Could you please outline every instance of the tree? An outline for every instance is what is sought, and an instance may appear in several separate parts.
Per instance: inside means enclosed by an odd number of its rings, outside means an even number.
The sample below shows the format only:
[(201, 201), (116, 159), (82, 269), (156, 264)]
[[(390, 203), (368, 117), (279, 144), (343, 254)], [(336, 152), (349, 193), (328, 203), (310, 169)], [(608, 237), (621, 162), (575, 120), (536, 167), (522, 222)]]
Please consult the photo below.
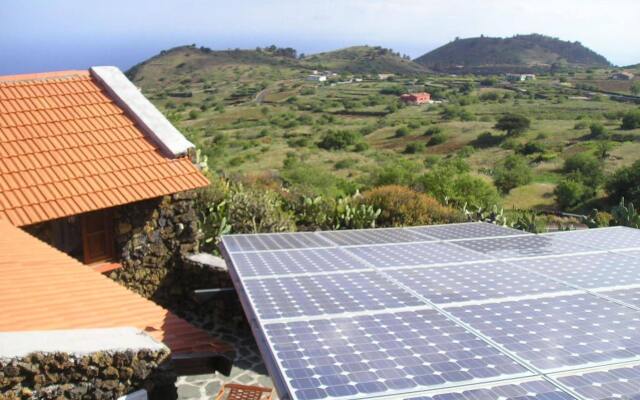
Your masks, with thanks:
[(503, 160), (494, 170), (494, 182), (497, 188), (504, 193), (508, 193), (512, 189), (516, 187), (528, 184), (532, 179), (531, 169), (529, 166), (527, 161), (524, 157), (515, 155), (510, 155)]
[(595, 192), (596, 188), (601, 185), (604, 177), (603, 166), (601, 161), (594, 156), (588, 153), (579, 153), (566, 159), (564, 165), (563, 169), (566, 174), (573, 176), (574, 180), (579, 180), (583, 182)]
[(640, 160), (634, 163), (630, 166), (618, 169), (607, 181), (605, 185), (605, 188), (612, 202), (618, 202), (623, 198), (627, 201), (636, 204), (640, 204)]
[(570, 178), (561, 181), (554, 190), (554, 194), (557, 202), (561, 209), (567, 209), (572, 208), (589, 199), (591, 192), (582, 181)]
[(636, 96), (639, 96), (640, 94), (640, 81), (637, 81), (633, 83), (630, 89), (631, 93)]
[(622, 122), (621, 129), (626, 130), (630, 130), (640, 128), (640, 110), (633, 110), (626, 113), (623, 117)]
[(590, 126), (590, 136), (593, 138), (603, 138), (607, 137), (608, 133), (605, 128), (603, 124), (599, 123), (595, 122), (597, 123), (592, 123)]
[(496, 129), (500, 130), (505, 131), (508, 136), (516, 136), (521, 134), (525, 132), (530, 127), (531, 121), (526, 117), (521, 115), (515, 114), (506, 114), (499, 119), (494, 127)]
[(332, 130), (325, 134), (320, 142), (318, 143), (318, 147), (328, 150), (337, 150), (346, 148), (346, 147), (355, 143), (359, 137), (359, 134), (351, 131), (345, 130), (340, 130), (336, 131)]

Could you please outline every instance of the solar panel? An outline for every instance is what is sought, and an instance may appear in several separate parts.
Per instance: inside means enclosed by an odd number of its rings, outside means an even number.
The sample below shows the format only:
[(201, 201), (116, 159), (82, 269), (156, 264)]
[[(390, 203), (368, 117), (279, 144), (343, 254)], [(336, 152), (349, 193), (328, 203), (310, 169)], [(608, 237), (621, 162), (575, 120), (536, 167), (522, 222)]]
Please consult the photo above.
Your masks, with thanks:
[(460, 246), (500, 259), (530, 257), (567, 254), (593, 251), (593, 249), (573, 243), (561, 240), (553, 236), (531, 235), (526, 236), (506, 237), (491, 239), (484, 239), (466, 240), (455, 242)]
[(542, 274), (578, 287), (587, 288), (594, 288), (634, 284), (640, 284), (640, 259), (623, 254), (608, 253), (603, 253), (583, 255), (576, 255), (548, 258), (513, 260), (508, 263)]
[(606, 250), (627, 249), (635, 248), (640, 250), (640, 230), (626, 227), (610, 227), (606, 228), (579, 230), (555, 233), (547, 235), (571, 242), (583, 245), (596, 249)]
[(356, 270), (370, 268), (366, 264), (352, 256), (344, 250), (337, 248), (326, 248), (324, 249), (311, 249), (280, 251), (270, 251), (239, 253), (233, 253), (230, 257), (236, 270), (241, 276), (248, 277), (309, 273), (324, 273), (334, 271)]
[(628, 365), (610, 367), (562, 376), (555, 378), (562, 384), (570, 388), (585, 399), (594, 400), (629, 399), (640, 399), (640, 365)]
[(383, 229), (370, 229), (354, 230), (334, 231), (318, 232), (318, 235), (338, 245), (344, 246), (389, 243), (417, 242), (438, 240), (433, 237), (414, 231), (402, 228), (387, 228)]
[(434, 310), (419, 310), (414, 312), (383, 313), (347, 318), (323, 319), (265, 324), (264, 331), (274, 350), (276, 359), (289, 385), (294, 398), (306, 400), (334, 397), (365, 398), (378, 395), (456, 385), (503, 378), (531, 375), (527, 370), (480, 339), (452, 322)]
[(536, 378), (528, 380), (517, 380), (471, 387), (466, 386), (443, 390), (435, 391), (407, 399), (408, 400), (575, 400), (573, 396), (543, 379)]
[[(352, 231), (224, 236), (222, 246), (231, 276), (280, 396), (291, 400), (383, 398), (466, 399), (545, 399), (589, 398), (594, 393), (620, 395), (634, 394), (620, 382), (593, 381), (588, 392), (560, 381), (561, 377), (586, 376), (586, 371), (640, 361), (640, 249), (629, 248), (636, 233), (611, 228), (578, 241), (562, 234), (534, 235), (480, 222), (447, 226)], [(615, 391), (595, 390), (610, 385)], [(612, 232), (616, 239), (607, 239), (607, 232)], [(612, 245), (618, 239), (625, 247)]]
[(250, 280), (246, 282), (245, 289), (259, 317), (263, 319), (299, 317), (300, 316), (314, 316), (324, 314), (390, 309), (401, 307), (424, 306), (423, 302), (375, 271), (366, 272), (326, 274), (322, 275), (273, 278)]
[(468, 223), (441, 225), (410, 228), (408, 229), (415, 231), (443, 240), (448, 240), (472, 238), (493, 237), (520, 235), (531, 235), (527, 233), (519, 230), (493, 224), (477, 222), (479, 223)]
[(383, 268), (406, 266), (431, 265), (453, 263), (487, 260), (487, 256), (471, 251), (457, 247), (455, 245), (443, 242), (428, 242), (417, 245), (411, 244), (377, 245), (373, 246), (358, 246), (346, 248), (348, 252), (354, 255), (376, 267)]
[(297, 232), (295, 233), (261, 234), (249, 234), (227, 235), (223, 236), (224, 246), (227, 252), (236, 252), (257, 251), (286, 249), (295, 249), (329, 247), (334, 245), (315, 233), (311, 232)]
[(589, 294), (493, 303), (449, 309), (453, 314), (541, 371), (549, 372), (604, 363), (626, 361), (640, 359), (640, 314), (636, 311)]
[(514, 296), (572, 290), (572, 288), (539, 275), (533, 274), (502, 262), (465, 264), (437, 267), (428, 267), (392, 270), (385, 272), (417, 293), (435, 303), (441, 304), (477, 300), (483, 300)]

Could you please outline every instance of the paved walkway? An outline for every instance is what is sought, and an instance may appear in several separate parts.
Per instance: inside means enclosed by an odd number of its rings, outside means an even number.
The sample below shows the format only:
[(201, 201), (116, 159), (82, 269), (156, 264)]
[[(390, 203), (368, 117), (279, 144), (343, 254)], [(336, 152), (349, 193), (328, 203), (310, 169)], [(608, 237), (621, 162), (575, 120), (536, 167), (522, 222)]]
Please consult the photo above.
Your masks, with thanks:
[[(250, 329), (238, 321), (233, 321), (224, 325), (218, 323), (214, 324), (200, 321), (192, 321), (203, 328), (215, 324), (215, 328), (207, 330), (213, 335), (233, 345), (236, 350), (232, 369), (229, 376), (225, 376), (219, 373), (179, 377), (177, 382), (178, 396), (179, 400), (212, 400), (218, 392), (222, 384), (231, 382), (249, 385), (254, 385), (275, 388), (268, 374)], [(274, 400), (278, 398), (274, 388)]]

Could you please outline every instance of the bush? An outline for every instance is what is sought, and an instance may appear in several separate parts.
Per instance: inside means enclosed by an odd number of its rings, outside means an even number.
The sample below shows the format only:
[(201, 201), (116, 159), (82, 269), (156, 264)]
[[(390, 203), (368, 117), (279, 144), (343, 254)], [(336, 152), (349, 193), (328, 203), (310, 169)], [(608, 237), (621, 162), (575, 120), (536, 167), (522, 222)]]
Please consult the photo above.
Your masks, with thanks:
[(613, 202), (618, 202), (624, 199), (635, 204), (640, 204), (640, 161), (636, 161), (631, 166), (620, 168), (607, 180), (605, 188), (610, 198)]
[(414, 142), (406, 145), (404, 152), (406, 154), (415, 154), (424, 151), (425, 147), (425, 144), (420, 142)]
[(525, 158), (521, 156), (511, 155), (506, 158), (498, 165), (494, 171), (494, 182), (497, 188), (503, 193), (507, 193), (512, 189), (516, 187), (528, 184), (532, 179), (531, 170)]
[(484, 208), (499, 203), (499, 196), (495, 187), (481, 178), (473, 176), (468, 173), (470, 169), (467, 163), (463, 159), (457, 158), (438, 163), (433, 166), (432, 170), (422, 176), (416, 180), (417, 186), (421, 190), (433, 196), (442, 203), (452, 204), (458, 207), (462, 207), (466, 204)]
[(499, 119), (494, 127), (496, 129), (500, 130), (505, 131), (508, 136), (514, 136), (519, 135), (525, 132), (530, 127), (531, 121), (526, 117), (521, 115), (515, 114), (506, 114)]
[(438, 133), (431, 136), (431, 137), (428, 142), (428, 146), (433, 146), (441, 144), (445, 142), (447, 138), (443, 133)]
[(546, 147), (543, 143), (539, 142), (527, 142), (526, 144), (521, 147), (518, 151), (520, 154), (525, 155), (529, 155), (539, 153), (543, 153), (546, 151)]
[(369, 149), (369, 144), (365, 142), (359, 142), (357, 143), (356, 143), (353, 150), (356, 152), (361, 152), (365, 151)]
[(483, 93), (479, 96), (480, 100), (485, 101), (495, 101), (499, 100), (499, 93), (494, 91), (489, 91), (491, 92), (487, 92)]
[(354, 144), (360, 137), (360, 135), (354, 132), (346, 130), (331, 130), (325, 134), (319, 143), (318, 142), (318, 147), (328, 150), (337, 150), (344, 149), (350, 145)]
[(588, 123), (585, 121), (579, 121), (574, 125), (574, 129), (577, 130), (585, 129), (588, 127)]
[(442, 128), (437, 126), (434, 126), (430, 127), (425, 131), (424, 136), (431, 136), (439, 134), (443, 133), (442, 132)]
[(587, 186), (592, 188), (594, 195), (597, 188), (601, 183), (604, 177), (602, 162), (592, 155), (588, 153), (579, 153), (565, 160), (563, 169), (566, 174), (572, 175), (574, 179), (583, 181)]
[(554, 190), (554, 194), (557, 202), (561, 209), (570, 209), (582, 203), (590, 198), (590, 191), (582, 181), (570, 178), (562, 180)]
[(408, 186), (412, 185), (415, 179), (416, 175), (421, 169), (420, 165), (408, 159), (400, 159), (400, 160), (388, 162), (373, 172), (371, 178), (371, 186), (396, 185), (403, 185)]
[(382, 211), (377, 221), (379, 226), (400, 226), (423, 225), (456, 222), (461, 220), (461, 215), (455, 210), (449, 207), (444, 206), (439, 203), (432, 196), (417, 192), (407, 187), (396, 185), (388, 185), (379, 187), (363, 193), (364, 203)]
[(500, 144), (504, 138), (501, 136), (494, 136), (491, 132), (487, 131), (478, 135), (476, 139), (472, 143), (473, 146), (477, 148), (484, 148), (496, 146)]
[(395, 136), (393, 137), (399, 138), (403, 137), (408, 136), (410, 132), (408, 128), (406, 127), (399, 127), (395, 132)]
[(622, 120), (621, 129), (628, 130), (640, 128), (640, 110), (634, 110), (628, 112), (623, 116)]
[(590, 126), (590, 136), (593, 138), (597, 139), (606, 138), (608, 135), (606, 129), (603, 124), (599, 123), (592, 123)]
[(199, 114), (200, 113), (196, 110), (191, 110), (189, 113), (189, 119), (193, 120), (194, 119), (198, 118)]

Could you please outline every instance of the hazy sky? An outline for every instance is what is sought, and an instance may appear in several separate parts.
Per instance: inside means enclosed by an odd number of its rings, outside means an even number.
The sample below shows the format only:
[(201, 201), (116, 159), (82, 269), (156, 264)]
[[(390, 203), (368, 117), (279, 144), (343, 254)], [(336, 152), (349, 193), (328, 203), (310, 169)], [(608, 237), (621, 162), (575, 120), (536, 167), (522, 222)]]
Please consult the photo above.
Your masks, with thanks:
[(640, 0), (276, 0), (126, 0), (0, 0), (0, 74), (83, 68), (93, 65), (116, 65), (125, 69), (164, 49), (178, 45), (194, 43), (216, 49), (251, 48), (273, 44), (293, 47), (306, 54), (359, 44), (381, 45), (415, 57), (446, 43), (457, 37), (486, 36), (509, 36), (519, 33), (540, 33), (580, 42), (605, 56), (614, 64), (625, 65), (640, 62)]

